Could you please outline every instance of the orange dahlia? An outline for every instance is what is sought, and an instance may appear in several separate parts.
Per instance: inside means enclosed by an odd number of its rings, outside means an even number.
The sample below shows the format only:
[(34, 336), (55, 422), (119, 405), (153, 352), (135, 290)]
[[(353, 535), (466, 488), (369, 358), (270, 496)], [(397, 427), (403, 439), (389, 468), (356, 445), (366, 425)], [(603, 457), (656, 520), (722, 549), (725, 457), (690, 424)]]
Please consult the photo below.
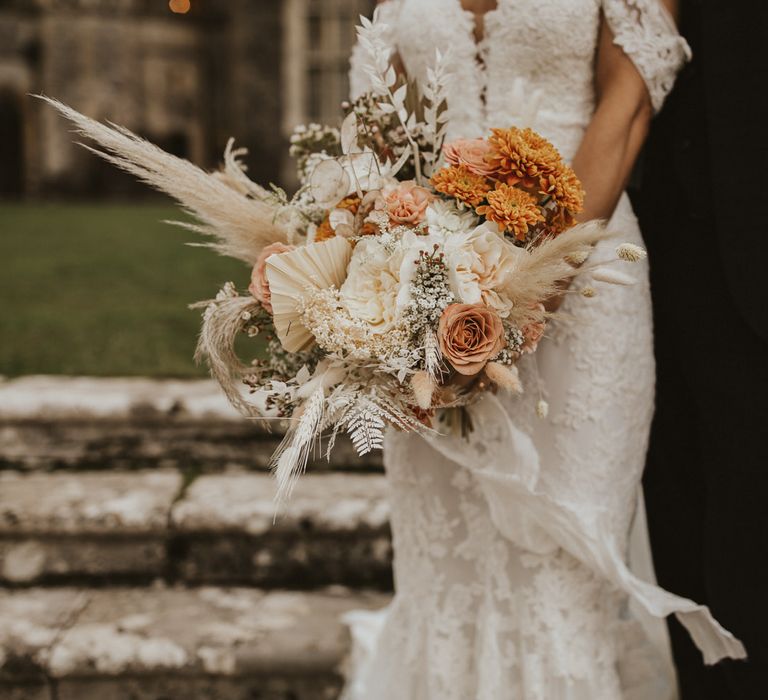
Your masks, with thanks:
[(471, 171), (466, 166), (461, 165), (442, 168), (432, 177), (431, 183), (438, 192), (455, 198), (473, 207), (477, 206), (485, 199), (487, 194), (491, 189), (491, 185), (488, 179)]
[(551, 143), (529, 128), (523, 129), (512, 127), (508, 129), (494, 129), (488, 140), (492, 149), (488, 159), (495, 168), (500, 178), (512, 185), (522, 182), (526, 187), (534, 187), (541, 176), (561, 171), (564, 166), (560, 154)]
[(540, 192), (546, 196), (550, 197), (552, 202), (572, 215), (576, 215), (583, 210), (584, 200), (584, 191), (580, 181), (572, 169), (566, 166), (560, 171), (542, 176), (539, 181)]
[(498, 224), (500, 229), (509, 231), (519, 240), (525, 240), (529, 227), (543, 222), (545, 218), (535, 198), (522, 190), (500, 182), (497, 188), (487, 195), (487, 204), (476, 208), (477, 213)]

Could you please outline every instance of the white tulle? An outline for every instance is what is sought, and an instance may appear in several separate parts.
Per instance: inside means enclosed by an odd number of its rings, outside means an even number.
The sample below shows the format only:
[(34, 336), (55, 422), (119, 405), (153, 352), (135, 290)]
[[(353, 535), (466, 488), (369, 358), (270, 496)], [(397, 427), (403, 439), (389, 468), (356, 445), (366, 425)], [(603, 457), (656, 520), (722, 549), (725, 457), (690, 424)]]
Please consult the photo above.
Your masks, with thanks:
[[(384, 459), (390, 484), (396, 596), (382, 613), (354, 613), (347, 617), (355, 643), (346, 695), (347, 700), (666, 700), (674, 695), (673, 680), (662, 643), (661, 618), (676, 613), (710, 663), (724, 656), (743, 657), (743, 646), (718, 625), (706, 608), (667, 592), (631, 572), (627, 565), (629, 531), (635, 519), (653, 404), (654, 369), (647, 263), (616, 263), (617, 272), (634, 277), (635, 285), (619, 286), (578, 278), (573, 290), (588, 285), (598, 290), (594, 299), (571, 294), (535, 357), (520, 363), (525, 396), (512, 399), (487, 398), (475, 408), (475, 429), (468, 443), (445, 436), (429, 438), (390, 432)], [(473, 15), (464, 11), (459, 0), (392, 0), (381, 7), (392, 41), (410, 75), (423, 78), (437, 48), (446, 53), (452, 77), (449, 85), (450, 137), (484, 135), (490, 126), (528, 125), (552, 140), (567, 159), (573, 158), (594, 109), (593, 68), (601, 17), (610, 23), (616, 41), (635, 63), (658, 109), (689, 51), (657, 0), (503, 0), (485, 17), (485, 38), (478, 46), (473, 35)], [(623, 197), (610, 223), (626, 242), (642, 245), (642, 237), (627, 198)], [(366, 84), (353, 56), (352, 89), (363, 92)], [(537, 418), (536, 406), (543, 397), (549, 404), (548, 418)], [(594, 256), (613, 255), (611, 243), (597, 247)]]

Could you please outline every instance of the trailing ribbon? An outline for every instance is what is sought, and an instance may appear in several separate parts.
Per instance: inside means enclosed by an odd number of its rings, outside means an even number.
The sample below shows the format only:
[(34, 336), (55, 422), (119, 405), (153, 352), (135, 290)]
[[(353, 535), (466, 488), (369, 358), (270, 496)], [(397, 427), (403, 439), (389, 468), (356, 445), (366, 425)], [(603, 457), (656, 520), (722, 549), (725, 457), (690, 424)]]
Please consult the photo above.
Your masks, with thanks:
[(431, 446), (447, 458), (470, 471), (476, 479), (488, 504), (492, 520), (503, 536), (529, 551), (544, 554), (562, 548), (591, 570), (631, 597), (651, 615), (660, 619), (674, 613), (687, 630), (708, 664), (713, 664), (724, 658), (744, 659), (747, 655), (743, 644), (715, 620), (708, 608), (638, 578), (630, 571), (600, 518), (586, 519), (574, 507), (543, 492), (539, 484), (540, 465), (538, 452), (531, 438), (512, 423), (503, 405), (495, 396), (489, 394), (472, 407), (474, 430), (467, 439), (450, 436), (425, 435)]

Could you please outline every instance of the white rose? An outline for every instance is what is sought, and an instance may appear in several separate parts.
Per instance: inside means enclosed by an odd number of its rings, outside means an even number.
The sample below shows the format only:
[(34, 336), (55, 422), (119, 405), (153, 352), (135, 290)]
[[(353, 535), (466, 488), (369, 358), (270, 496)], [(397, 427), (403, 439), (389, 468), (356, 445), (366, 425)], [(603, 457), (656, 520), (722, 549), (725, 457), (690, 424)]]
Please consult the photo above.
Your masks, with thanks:
[(454, 234), (446, 239), (445, 250), (445, 259), (448, 271), (448, 278), (451, 289), (459, 302), (470, 304), (481, 303), (481, 290), (475, 268), (477, 264), (477, 255), (470, 245), (469, 234)]
[(445, 240), (445, 256), (451, 289), (461, 303), (483, 303), (497, 310), (501, 316), (507, 316), (511, 308), (511, 303), (504, 293), (504, 287), (511, 279), (518, 256), (526, 253), (507, 241), (499, 232), (497, 227), (491, 223), (485, 223), (468, 233), (448, 235)]
[(399, 276), (402, 259), (402, 250), (391, 252), (373, 237), (366, 237), (357, 243), (349, 265), (347, 278), (340, 290), (341, 302), (352, 317), (369, 324), (373, 332), (380, 333), (387, 332), (397, 320), (397, 297), (399, 289)]
[(438, 251), (443, 253), (450, 288), (459, 303), (475, 304), (482, 303), (493, 308), (503, 317), (507, 316), (512, 305), (503, 288), (511, 282), (518, 257), (527, 254), (505, 239), (494, 224), (486, 223), (467, 232), (442, 233), (438, 228), (430, 228), (430, 234), (426, 236), (408, 232), (403, 235), (400, 242), (402, 263), (399, 271), (400, 289), (397, 300), (397, 307), (401, 310), (411, 301), (410, 287), (421, 251), (432, 253), (437, 245)]

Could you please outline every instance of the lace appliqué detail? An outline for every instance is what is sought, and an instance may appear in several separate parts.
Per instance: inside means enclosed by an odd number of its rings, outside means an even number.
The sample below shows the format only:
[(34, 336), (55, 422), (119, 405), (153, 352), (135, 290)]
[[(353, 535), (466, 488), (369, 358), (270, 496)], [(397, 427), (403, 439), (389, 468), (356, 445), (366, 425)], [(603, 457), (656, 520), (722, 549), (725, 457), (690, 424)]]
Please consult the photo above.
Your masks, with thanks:
[[(396, 595), (387, 611), (378, 616), (375, 635), (368, 623), (367, 646), (375, 652), (357, 664), (345, 700), (576, 700), (659, 700), (668, 696), (664, 671), (647, 661), (654, 651), (625, 614), (626, 595), (581, 554), (566, 551), (536, 519), (535, 495), (563, 505), (562, 513), (580, 531), (598, 535), (618, 558), (624, 550), (641, 476), (653, 402), (653, 358), (647, 267), (636, 264), (637, 284), (632, 288), (602, 287), (594, 300), (572, 295), (565, 310), (574, 321), (555, 324), (536, 355), (520, 364), (527, 393), (503, 404), (508, 420), (534, 444), (538, 459), (531, 461), (509, 451), (503, 428), (486, 414), (477, 444), (438, 449), (418, 436), (392, 432), (386, 437), (385, 462), (390, 485)], [(521, 106), (537, 105), (530, 126), (552, 141), (567, 159), (572, 159), (595, 109), (594, 60), (603, 9), (621, 45), (648, 82), (654, 106), (660, 105), (687, 50), (655, 0), (498, 0), (497, 9), (486, 15), (484, 40), (478, 44), (473, 35), (473, 19), (456, 0), (389, 0), (380, 9), (409, 75), (423, 79), (439, 47), (454, 75), (449, 85), (450, 138), (481, 136), (491, 127), (508, 126), (521, 117)], [(626, 240), (643, 243), (626, 197), (610, 225)], [(550, 406), (549, 419), (536, 418), (537, 374)], [(358, 56), (353, 58), (352, 85), (358, 94), (366, 88)], [(509, 475), (506, 484), (483, 477), (482, 471)], [(353, 621), (354, 638), (364, 626)]]
[(621, 47), (633, 62), (642, 76), (648, 88), (654, 110), (659, 111), (667, 95), (671, 91), (677, 74), (682, 67), (691, 57), (691, 50), (684, 38), (679, 35), (672, 19), (660, 0), (603, 0), (603, 10), (607, 21), (614, 35), (614, 43)]

